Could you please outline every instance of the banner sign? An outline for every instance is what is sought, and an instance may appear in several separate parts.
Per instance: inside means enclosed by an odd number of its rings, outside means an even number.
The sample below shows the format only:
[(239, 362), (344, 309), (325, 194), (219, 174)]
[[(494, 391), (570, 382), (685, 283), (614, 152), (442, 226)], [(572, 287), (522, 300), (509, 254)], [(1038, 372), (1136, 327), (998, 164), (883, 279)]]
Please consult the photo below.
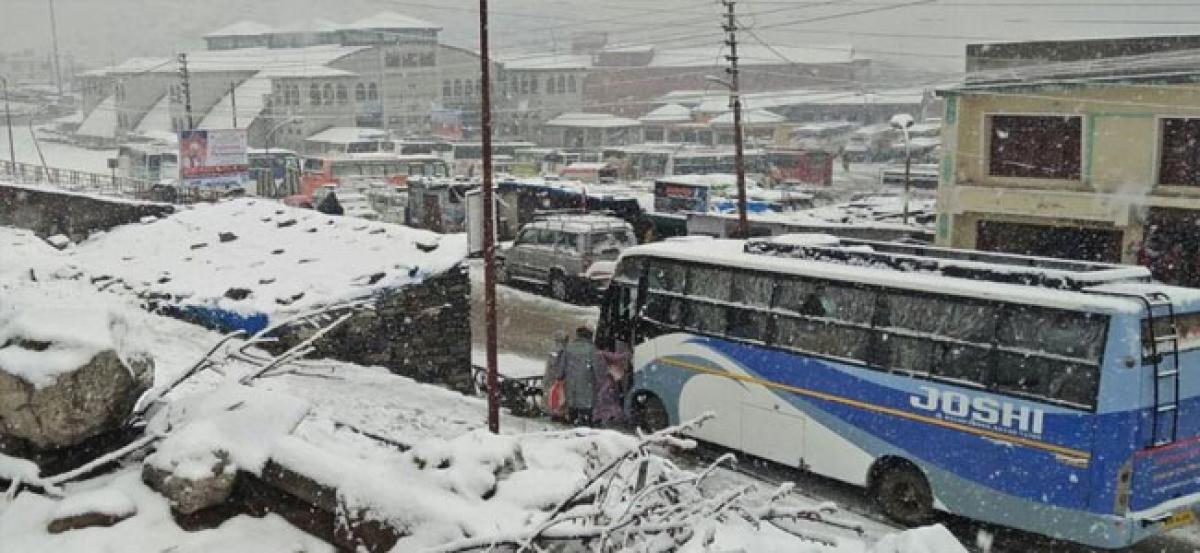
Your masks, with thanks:
[(230, 130), (188, 130), (179, 132), (180, 157), (180, 174), (182, 185), (186, 187), (242, 187), (248, 176), (247, 138), (245, 129), (232, 129)]

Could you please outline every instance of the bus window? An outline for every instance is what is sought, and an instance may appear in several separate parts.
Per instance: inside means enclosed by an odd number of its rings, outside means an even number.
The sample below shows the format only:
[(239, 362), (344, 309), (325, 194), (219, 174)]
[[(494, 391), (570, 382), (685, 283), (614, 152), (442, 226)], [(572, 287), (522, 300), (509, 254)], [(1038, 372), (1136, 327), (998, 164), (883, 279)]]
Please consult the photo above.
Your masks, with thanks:
[(714, 300), (725, 302), (729, 299), (732, 276), (731, 271), (723, 268), (694, 266), (689, 271), (687, 283), (688, 308), (684, 326), (706, 333), (724, 333), (726, 329), (726, 306), (719, 304), (710, 303), (702, 300)]
[(660, 290), (674, 292), (682, 292), (686, 278), (686, 266), (675, 263), (657, 263), (650, 266), (647, 273), (648, 279), (648, 287), (652, 290)]
[(755, 307), (764, 308), (769, 308), (773, 289), (773, 281), (771, 277), (761, 274), (745, 272), (736, 272), (733, 277), (732, 281), (731, 300), (738, 303)]
[(995, 306), (964, 300), (897, 292), (887, 295), (887, 311), (879, 325), (887, 328), (886, 340), (880, 342), (881, 363), (892, 369), (921, 374), (928, 374), (980, 386), (984, 385), (991, 362), (991, 342), (995, 333), (997, 314)]
[(629, 284), (636, 285), (641, 277), (642, 267), (644, 263), (643, 258), (637, 257), (631, 257), (621, 261), (614, 276), (614, 280), (618, 280)]
[(322, 173), (325, 164), (320, 158), (305, 158), (303, 164), (303, 171), (307, 173)]
[(875, 293), (867, 290), (829, 284), (819, 284), (797, 279), (783, 278), (778, 282), (775, 300), (777, 309), (796, 315), (780, 317), (776, 323), (774, 341), (783, 346), (824, 355), (866, 362), (872, 334), (868, 327), (873, 316), (875, 304)]
[(1025, 306), (1011, 306), (1001, 318), (997, 333), (999, 351), (992, 376), (992, 385), (1001, 390), (1019, 394), (1058, 400), (1086, 408), (1094, 407), (1098, 381), (1098, 363), (1107, 327), (1107, 318), (1102, 315), (1062, 311)]

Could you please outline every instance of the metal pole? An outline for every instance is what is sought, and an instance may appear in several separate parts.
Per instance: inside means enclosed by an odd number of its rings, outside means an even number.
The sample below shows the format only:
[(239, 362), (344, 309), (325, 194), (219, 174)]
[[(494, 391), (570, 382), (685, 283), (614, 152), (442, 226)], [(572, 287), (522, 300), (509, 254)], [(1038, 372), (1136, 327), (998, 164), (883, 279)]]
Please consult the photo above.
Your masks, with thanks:
[(59, 51), (58, 44), (55, 13), (53, 0), (48, 0), (52, 37), (52, 41), (54, 61), (53, 66), (55, 74), (55, 81), (57, 88), (57, 92), (61, 98), (63, 91)]
[(5, 115), (10, 154), (10, 174), (15, 178), (17, 166), (16, 167), (15, 145), (13, 135), (11, 113), (9, 100), (8, 83), (8, 79), (0, 76), (0, 82), (3, 86), (5, 107)]
[(231, 107), (232, 121), (232, 125), (234, 129), (238, 128), (237, 114), (236, 91), (235, 83), (231, 82), (230, 85)]
[(187, 53), (180, 53), (178, 59), (181, 66), (180, 71), (182, 82), (182, 89), (185, 105), (185, 111), (187, 123), (187, 129), (190, 130), (194, 129), (194, 124), (192, 110), (190, 83), (190, 78), (187, 63)]
[(911, 153), (908, 128), (904, 128), (905, 150), (905, 173), (902, 223), (907, 224), (909, 220), (909, 206), (910, 184)]
[(492, 177), (492, 128), (490, 94), (490, 64), (488, 30), (488, 0), (479, 0), (481, 79), (480, 97), (481, 101), (483, 220), (484, 281), (487, 385), (488, 405), (488, 429), (494, 433), (499, 433), (499, 413), (497, 347), (496, 300), (494, 197)]
[(726, 58), (732, 65), (726, 70), (730, 76), (730, 87), (734, 121), (734, 137), (736, 178), (738, 198), (738, 222), (737, 233), (739, 238), (749, 238), (749, 226), (747, 216), (746, 190), (742, 122), (742, 105), (740, 100), (738, 63), (735, 6), (736, 2), (732, 0), (722, 0), (727, 9), (727, 20), (724, 30), (729, 34), (726, 43), (730, 49), (730, 53)]

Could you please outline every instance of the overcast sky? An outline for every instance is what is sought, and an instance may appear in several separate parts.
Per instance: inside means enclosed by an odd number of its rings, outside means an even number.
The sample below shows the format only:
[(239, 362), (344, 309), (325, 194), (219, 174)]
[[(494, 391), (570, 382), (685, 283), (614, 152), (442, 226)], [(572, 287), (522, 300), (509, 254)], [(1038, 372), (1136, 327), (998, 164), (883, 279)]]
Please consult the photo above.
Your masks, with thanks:
[[(738, 5), (744, 24), (754, 30), (742, 39), (791, 46), (853, 44), (862, 55), (938, 70), (961, 70), (963, 46), (967, 43), (1011, 40), (1200, 33), (1200, 0), (1139, 1), (1133, 0), (1074, 1), (948, 0), (919, 3), (903, 0), (741, 0)], [(444, 40), (456, 45), (476, 46), (476, 0), (55, 0), (61, 49), (94, 66), (133, 56), (162, 56), (202, 47), (201, 35), (238, 20), (254, 20), (271, 25), (319, 17), (344, 23), (385, 9), (425, 19), (445, 27)], [(698, 0), (493, 0), (493, 48), (508, 50), (535, 50), (566, 46), (571, 35), (584, 30), (609, 32), (611, 42), (688, 46), (719, 43), (719, 2)], [(29, 48), (50, 50), (48, 0), (0, 0), (0, 51)]]

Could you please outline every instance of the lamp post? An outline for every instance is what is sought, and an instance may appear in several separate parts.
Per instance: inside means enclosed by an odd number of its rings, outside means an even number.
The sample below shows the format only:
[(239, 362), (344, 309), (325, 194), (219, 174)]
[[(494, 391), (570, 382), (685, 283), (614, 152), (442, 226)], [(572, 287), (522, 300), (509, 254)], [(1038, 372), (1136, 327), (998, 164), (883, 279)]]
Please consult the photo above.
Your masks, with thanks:
[(0, 76), (0, 85), (3, 88), (5, 109), (5, 115), (10, 154), (10, 175), (15, 178), (17, 168), (16, 164), (15, 149), (15, 145), (13, 136), (11, 114), (9, 99), (8, 84), (7, 78)]
[(896, 114), (891, 118), (890, 123), (891, 127), (898, 129), (902, 132), (905, 146), (905, 167), (902, 222), (907, 225), (909, 218), (910, 173), (911, 171), (911, 153), (909, 129), (914, 125), (914, 120), (909, 114)]
[(737, 230), (738, 238), (746, 239), (750, 237), (747, 211), (744, 154), (740, 95), (736, 80), (727, 80), (712, 76), (705, 76), (705, 80), (725, 87), (730, 91), (731, 99), (731, 105), (733, 112), (736, 178), (738, 198), (738, 225)]

